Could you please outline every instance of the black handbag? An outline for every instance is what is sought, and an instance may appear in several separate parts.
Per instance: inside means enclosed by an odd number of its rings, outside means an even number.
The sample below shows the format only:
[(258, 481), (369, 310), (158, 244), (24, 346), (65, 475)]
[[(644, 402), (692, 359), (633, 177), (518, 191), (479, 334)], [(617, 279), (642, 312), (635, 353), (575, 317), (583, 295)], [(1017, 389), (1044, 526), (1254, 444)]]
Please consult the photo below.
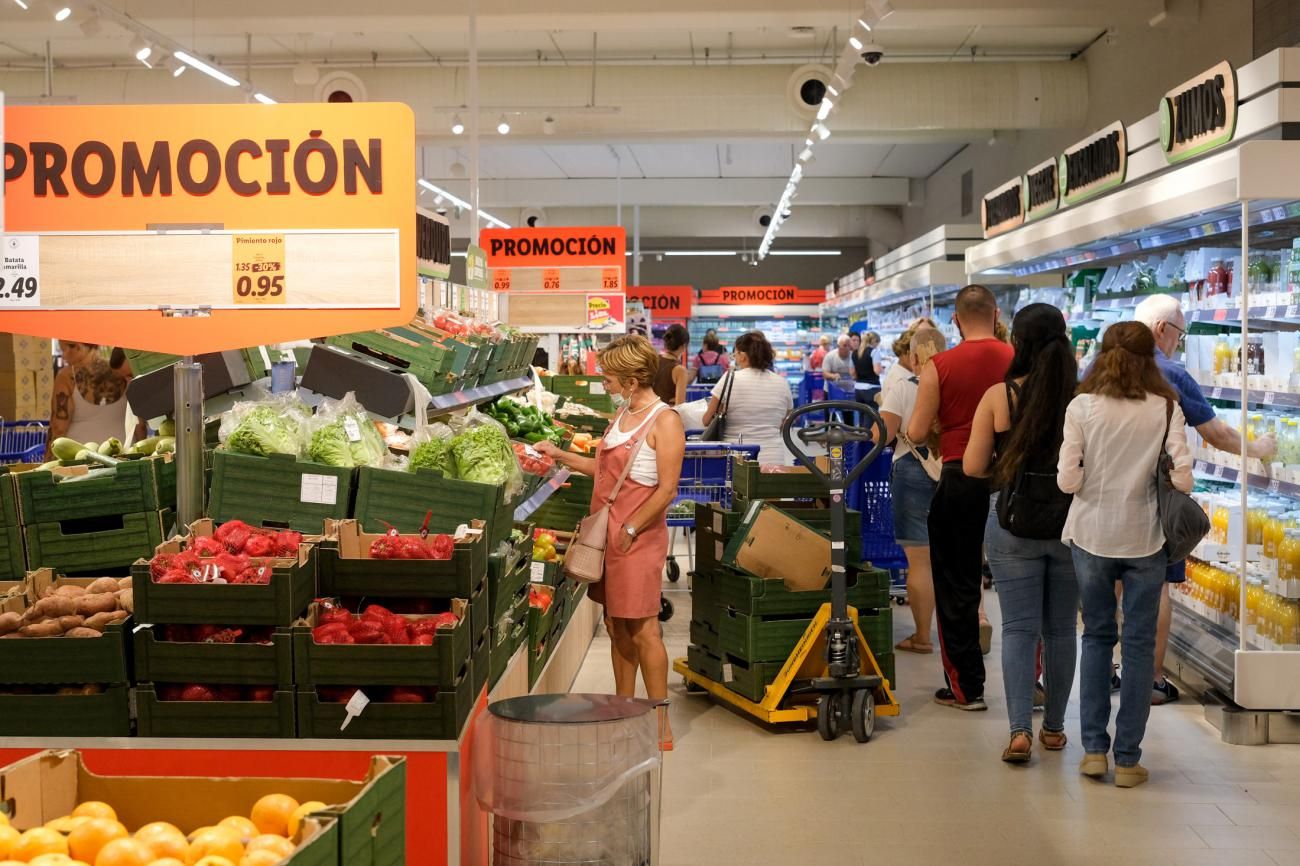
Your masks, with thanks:
[(1211, 527), (1210, 519), (1198, 503), (1189, 495), (1177, 489), (1172, 481), (1173, 458), (1167, 453), (1166, 445), (1172, 417), (1173, 401), (1167, 401), (1165, 432), (1156, 465), (1156, 494), (1159, 520), (1165, 539), (1164, 548), (1170, 564), (1184, 560), (1208, 533)]
[[(1072, 495), (1059, 490), (1055, 466), (1050, 472), (1032, 470), (1029, 466), (1031, 461), (1025, 459), (1019, 468), (1013, 481), (999, 492), (996, 509), (999, 525), (1010, 534), (1020, 538), (1035, 540), (1060, 540), (1072, 501)], [(1008, 407), (1013, 407), (1012, 396), (1014, 385), (1009, 383), (1007, 387)]]
[(727, 373), (720, 398), (718, 408), (710, 422), (699, 437), (699, 441), (723, 441), (725, 426), (725, 419), (729, 403), (731, 389), (734, 379), (734, 371)]

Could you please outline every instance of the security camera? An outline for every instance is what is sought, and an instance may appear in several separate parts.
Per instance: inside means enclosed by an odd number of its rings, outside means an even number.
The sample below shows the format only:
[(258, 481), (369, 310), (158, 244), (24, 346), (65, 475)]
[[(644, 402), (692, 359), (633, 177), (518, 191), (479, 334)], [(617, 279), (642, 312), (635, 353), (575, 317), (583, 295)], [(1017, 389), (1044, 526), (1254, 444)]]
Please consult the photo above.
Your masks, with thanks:
[(531, 228), (539, 227), (546, 224), (546, 213), (543, 209), (535, 207), (528, 207), (523, 209), (521, 216), (521, 221)]
[(877, 44), (867, 44), (861, 50), (861, 56), (866, 65), (874, 67), (880, 64), (883, 59), (886, 50), (881, 46)]
[(759, 227), (766, 229), (771, 223), (773, 216), (772, 208), (767, 207), (758, 207), (753, 210), (753, 218)]

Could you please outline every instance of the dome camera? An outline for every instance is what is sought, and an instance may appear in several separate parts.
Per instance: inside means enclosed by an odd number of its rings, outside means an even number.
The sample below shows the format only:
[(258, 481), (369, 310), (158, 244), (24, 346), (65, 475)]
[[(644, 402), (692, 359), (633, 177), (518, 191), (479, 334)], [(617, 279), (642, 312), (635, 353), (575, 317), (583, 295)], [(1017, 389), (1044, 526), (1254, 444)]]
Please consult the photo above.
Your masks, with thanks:
[(877, 44), (867, 44), (861, 50), (861, 56), (866, 65), (873, 67), (879, 65), (883, 59), (886, 50), (881, 46)]
[(753, 210), (752, 216), (754, 220), (759, 227), (765, 229), (770, 225), (773, 217), (773, 210), (768, 207), (758, 207)]

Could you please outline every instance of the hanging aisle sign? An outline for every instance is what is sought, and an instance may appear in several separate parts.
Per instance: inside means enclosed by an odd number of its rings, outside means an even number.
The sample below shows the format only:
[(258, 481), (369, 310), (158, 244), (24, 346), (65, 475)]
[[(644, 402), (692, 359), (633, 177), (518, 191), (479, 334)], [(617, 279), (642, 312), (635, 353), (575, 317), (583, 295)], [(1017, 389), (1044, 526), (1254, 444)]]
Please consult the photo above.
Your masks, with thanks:
[(653, 314), (655, 320), (687, 320), (691, 318), (694, 298), (694, 287), (684, 286), (636, 286), (627, 288), (627, 296), (629, 300), (640, 300), (646, 310)]
[(1022, 225), (1024, 221), (1023, 177), (1016, 177), (986, 196), (981, 202), (982, 220), (985, 237), (991, 237)]
[(487, 287), (488, 279), (488, 272), (485, 253), (482, 248), (471, 243), (466, 250), (466, 285), (472, 288), (483, 289)]
[(1062, 204), (1074, 205), (1123, 184), (1126, 176), (1128, 151), (1126, 129), (1122, 122), (1117, 121), (1064, 152), (1058, 160), (1058, 180)]
[(622, 226), (552, 227), (483, 230), (479, 236), (487, 257), (488, 284), (501, 298), (506, 323), (536, 333), (623, 333), (626, 325), (625, 295), (626, 234)]
[(416, 208), (416, 219), (417, 268), (420, 275), (434, 279), (446, 280), (450, 278), (450, 229), (448, 220), (443, 216), (423, 208)]
[[(391, 326), (411, 320), (417, 306), (414, 150), (414, 118), (409, 106), (393, 104), (134, 106), (10, 106), (4, 110), (4, 245), (24, 247), (23, 299), (0, 289), (0, 330), (186, 355)], [(24, 307), (28, 277), (37, 277), (39, 307)]]
[(1032, 168), (1025, 176), (1022, 184), (1024, 221), (1029, 222), (1053, 213), (1059, 209), (1061, 190), (1058, 177), (1058, 162), (1054, 157)]
[(815, 305), (824, 301), (824, 289), (804, 289), (793, 286), (725, 286), (719, 288), (702, 290), (699, 301), (700, 305)]
[(1160, 103), (1160, 140), (1167, 162), (1174, 164), (1200, 155), (1231, 141), (1235, 134), (1238, 110), (1236, 73), (1232, 65), (1226, 61), (1169, 91)]

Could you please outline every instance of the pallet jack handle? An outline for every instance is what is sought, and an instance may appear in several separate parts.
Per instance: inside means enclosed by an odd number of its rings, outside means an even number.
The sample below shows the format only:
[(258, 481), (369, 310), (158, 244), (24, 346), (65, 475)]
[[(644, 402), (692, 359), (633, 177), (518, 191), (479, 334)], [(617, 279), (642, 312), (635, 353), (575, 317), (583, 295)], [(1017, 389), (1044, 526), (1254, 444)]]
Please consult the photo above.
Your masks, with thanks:
[[(786, 415), (782, 425), (782, 435), (787, 447), (799, 462), (809, 469), (832, 493), (855, 481), (875, 459), (886, 445), (887, 428), (875, 407), (869, 404), (846, 401), (821, 401), (796, 408)], [(835, 460), (832, 448), (851, 442), (873, 442), (873, 449), (849, 472), (844, 472), (842, 455)], [(823, 472), (812, 457), (796, 446), (792, 434), (796, 435), (803, 445), (825, 445), (830, 457), (830, 474)], [(871, 425), (866, 427), (847, 423), (840, 417), (830, 415), (832, 411), (862, 413)], [(827, 420), (801, 428), (795, 433), (794, 421), (804, 415), (827, 412)]]

